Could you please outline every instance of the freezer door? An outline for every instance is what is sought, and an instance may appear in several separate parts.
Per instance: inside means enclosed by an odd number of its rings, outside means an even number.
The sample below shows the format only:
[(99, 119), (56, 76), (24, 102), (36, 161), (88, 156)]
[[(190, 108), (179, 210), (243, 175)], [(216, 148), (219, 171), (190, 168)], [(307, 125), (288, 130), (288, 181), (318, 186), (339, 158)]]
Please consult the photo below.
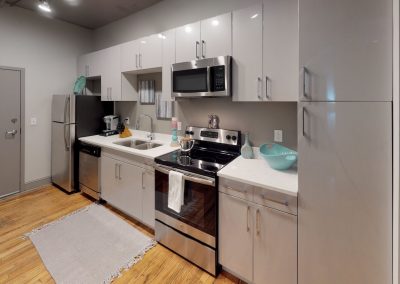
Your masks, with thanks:
[(69, 123), (75, 123), (75, 95), (53, 95), (52, 104), (52, 122)]
[(304, 102), (299, 105), (299, 209), (298, 213), (299, 237), (299, 284), (336, 284), (340, 283), (363, 284), (389, 284), (392, 280), (392, 142), (391, 103), (380, 102), (376, 103), (366, 102)]
[(54, 123), (53, 121), (52, 126), (52, 133), (51, 156), (51, 176), (52, 182), (67, 191), (70, 192), (74, 190), (73, 173), (73, 149), (74, 145), (73, 145), (75, 133), (75, 124), (68, 125), (70, 124)]

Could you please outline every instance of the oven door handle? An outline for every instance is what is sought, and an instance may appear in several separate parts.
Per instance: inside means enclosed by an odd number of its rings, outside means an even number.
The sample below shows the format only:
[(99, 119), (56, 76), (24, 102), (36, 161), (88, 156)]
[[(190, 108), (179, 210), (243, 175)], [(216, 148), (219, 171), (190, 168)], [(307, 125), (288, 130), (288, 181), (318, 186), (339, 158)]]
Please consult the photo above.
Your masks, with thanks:
[(174, 171), (179, 172), (183, 174), (183, 179), (187, 181), (190, 181), (195, 183), (202, 184), (210, 186), (215, 186), (215, 180), (216, 179), (203, 177), (199, 175), (189, 174), (191, 173), (181, 171), (176, 169), (164, 167), (163, 166), (155, 165), (155, 170), (168, 175), (171, 170)]

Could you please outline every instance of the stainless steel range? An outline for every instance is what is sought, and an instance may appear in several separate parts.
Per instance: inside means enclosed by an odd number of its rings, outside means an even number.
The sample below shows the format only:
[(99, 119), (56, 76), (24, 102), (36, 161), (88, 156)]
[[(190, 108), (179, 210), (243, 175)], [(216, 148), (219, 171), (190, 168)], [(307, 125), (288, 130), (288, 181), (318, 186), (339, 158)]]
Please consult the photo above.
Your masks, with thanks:
[[(193, 127), (187, 127), (186, 136), (195, 140), (195, 144), (191, 151), (185, 152), (179, 150), (156, 158), (155, 187), (156, 193), (156, 214), (155, 235), (157, 241), (213, 275), (217, 275), (219, 271), (218, 258), (218, 183), (217, 172), (240, 154), (241, 142), (241, 132), (219, 129), (213, 129)], [(183, 174), (184, 186), (184, 200), (179, 214), (168, 207), (169, 181), (169, 171), (175, 171)]]

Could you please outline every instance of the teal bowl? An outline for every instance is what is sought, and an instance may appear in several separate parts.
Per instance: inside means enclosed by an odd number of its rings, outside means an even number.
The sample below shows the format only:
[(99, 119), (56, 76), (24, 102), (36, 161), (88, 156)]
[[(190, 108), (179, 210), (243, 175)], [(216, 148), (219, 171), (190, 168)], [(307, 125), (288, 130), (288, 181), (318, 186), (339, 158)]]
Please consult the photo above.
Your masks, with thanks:
[(260, 146), (260, 154), (267, 162), (271, 168), (278, 170), (286, 170), (292, 167), (296, 163), (297, 159), (297, 152), (283, 146), (279, 144), (271, 143), (267, 143), (269, 144), (264, 144)]

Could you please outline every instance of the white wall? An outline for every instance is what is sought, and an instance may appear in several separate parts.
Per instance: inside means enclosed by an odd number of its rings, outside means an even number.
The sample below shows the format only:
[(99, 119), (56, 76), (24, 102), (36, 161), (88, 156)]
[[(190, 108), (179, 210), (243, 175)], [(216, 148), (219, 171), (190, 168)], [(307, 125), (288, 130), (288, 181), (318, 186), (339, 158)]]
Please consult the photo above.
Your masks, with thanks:
[(228, 12), (252, 5), (254, 3), (259, 3), (259, 0), (164, 0), (146, 9), (103, 27), (96, 30), (94, 36), (95, 48), (100, 49), (148, 35), (161, 32), (173, 28), (196, 21)]
[[(63, 22), (46, 18), (30, 11), (15, 7), (5, 7), (0, 10), (0, 66), (25, 68), (25, 122), (26, 126), (25, 145), (25, 183), (50, 177), (51, 115), (51, 100), (52, 94), (71, 93), (77, 72), (77, 56), (92, 50), (93, 36), (92, 31), (88, 30)], [(37, 126), (29, 126), (30, 117), (37, 117), (38, 121)]]

